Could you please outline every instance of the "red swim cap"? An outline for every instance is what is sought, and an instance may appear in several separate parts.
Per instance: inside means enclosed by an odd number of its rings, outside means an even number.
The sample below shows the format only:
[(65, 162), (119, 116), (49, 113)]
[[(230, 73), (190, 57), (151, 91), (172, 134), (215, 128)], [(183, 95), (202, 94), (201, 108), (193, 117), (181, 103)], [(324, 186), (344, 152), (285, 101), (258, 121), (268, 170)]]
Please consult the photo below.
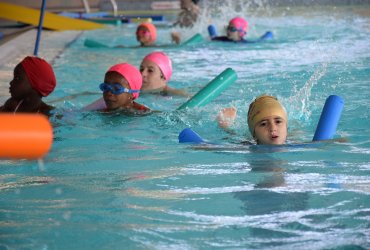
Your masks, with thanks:
[(21, 64), (24, 69), (30, 83), (33, 89), (40, 93), (44, 97), (49, 95), (53, 91), (56, 86), (56, 80), (54, 72), (50, 64), (43, 59), (36, 57), (30, 56), (26, 56), (21, 63)]
[[(140, 71), (130, 64), (126, 63), (122, 63), (114, 65), (106, 72), (116, 72), (123, 76), (127, 81), (129, 84), (131, 89), (134, 90), (140, 90), (142, 85), (142, 76), (140, 72)], [(133, 95), (134, 99), (138, 98), (139, 94), (140, 93), (133, 93)]]
[(152, 23), (146, 22), (144, 22), (140, 24), (137, 28), (138, 30), (140, 27), (144, 27), (147, 28), (150, 33), (151, 37), (151, 41), (153, 42), (156, 41), (157, 36), (156, 31), (156, 27)]

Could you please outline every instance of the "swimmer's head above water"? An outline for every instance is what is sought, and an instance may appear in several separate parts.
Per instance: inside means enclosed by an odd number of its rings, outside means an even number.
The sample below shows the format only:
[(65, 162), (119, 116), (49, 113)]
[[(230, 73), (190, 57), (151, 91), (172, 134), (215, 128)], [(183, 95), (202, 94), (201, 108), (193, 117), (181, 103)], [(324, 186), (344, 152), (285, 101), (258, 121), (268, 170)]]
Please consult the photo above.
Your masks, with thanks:
[(240, 17), (236, 17), (232, 19), (231, 19), (227, 27), (227, 37), (232, 40), (237, 41), (244, 39), (244, 38), (247, 33), (248, 27), (248, 23), (244, 18)]
[(163, 88), (166, 86), (171, 77), (172, 73), (172, 63), (169, 57), (164, 53), (159, 51), (155, 51), (145, 56), (140, 66), (140, 71), (143, 77), (143, 83), (142, 90), (151, 90)]
[(157, 37), (156, 32), (156, 27), (151, 23), (147, 22), (143, 22), (137, 27), (136, 34), (137, 41), (140, 42), (141, 46), (144, 46), (142, 47), (153, 45), (156, 40)]
[(250, 104), (248, 112), (248, 124), (249, 130), (251, 134), (254, 138), (258, 144), (266, 144), (275, 145), (284, 144), (287, 138), (287, 132), (288, 120), (287, 113), (285, 109), (275, 97), (267, 95), (263, 95), (258, 97)]

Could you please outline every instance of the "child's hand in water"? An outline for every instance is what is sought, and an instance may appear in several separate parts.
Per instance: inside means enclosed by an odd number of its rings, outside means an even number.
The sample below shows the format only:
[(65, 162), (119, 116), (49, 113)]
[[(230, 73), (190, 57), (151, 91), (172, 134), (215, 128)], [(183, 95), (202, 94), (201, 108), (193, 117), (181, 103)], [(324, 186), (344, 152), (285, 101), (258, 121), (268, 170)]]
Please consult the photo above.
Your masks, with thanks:
[(217, 119), (218, 123), (221, 128), (226, 129), (230, 127), (233, 123), (236, 117), (237, 111), (238, 110), (234, 107), (228, 107), (230, 108), (225, 108), (220, 111), (217, 117)]
[(176, 44), (180, 44), (181, 39), (180, 34), (179, 32), (171, 32), (171, 35), (172, 41), (176, 43)]

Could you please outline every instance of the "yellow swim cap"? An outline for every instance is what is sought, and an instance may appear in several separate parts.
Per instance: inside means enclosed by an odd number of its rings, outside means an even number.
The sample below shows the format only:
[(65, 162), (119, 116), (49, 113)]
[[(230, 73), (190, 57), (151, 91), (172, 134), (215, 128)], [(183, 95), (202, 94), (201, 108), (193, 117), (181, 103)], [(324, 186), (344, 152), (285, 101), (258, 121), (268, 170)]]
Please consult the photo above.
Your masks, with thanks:
[(276, 98), (272, 96), (267, 95), (263, 95), (258, 97), (250, 104), (248, 112), (248, 122), (249, 130), (252, 136), (254, 136), (254, 131), (256, 124), (264, 118), (270, 116), (278, 116), (282, 118), (288, 123), (287, 114), (284, 108)]

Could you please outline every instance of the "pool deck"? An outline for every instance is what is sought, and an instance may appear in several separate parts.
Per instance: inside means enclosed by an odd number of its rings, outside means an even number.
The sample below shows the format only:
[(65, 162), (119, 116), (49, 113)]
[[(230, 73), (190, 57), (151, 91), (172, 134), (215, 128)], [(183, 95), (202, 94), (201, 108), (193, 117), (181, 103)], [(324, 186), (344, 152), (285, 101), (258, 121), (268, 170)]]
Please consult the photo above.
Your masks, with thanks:
[[(37, 29), (30, 29), (18, 35), (9, 41), (0, 45), (0, 104), (3, 104), (9, 96), (9, 83), (13, 76), (13, 69), (25, 56), (33, 55), (37, 33)], [(38, 56), (45, 59), (52, 64), (54, 59), (60, 55), (69, 43), (75, 40), (84, 31), (61, 31), (63, 32), (48, 31), (44, 30), (41, 35), (41, 39), (38, 52)]]

